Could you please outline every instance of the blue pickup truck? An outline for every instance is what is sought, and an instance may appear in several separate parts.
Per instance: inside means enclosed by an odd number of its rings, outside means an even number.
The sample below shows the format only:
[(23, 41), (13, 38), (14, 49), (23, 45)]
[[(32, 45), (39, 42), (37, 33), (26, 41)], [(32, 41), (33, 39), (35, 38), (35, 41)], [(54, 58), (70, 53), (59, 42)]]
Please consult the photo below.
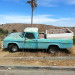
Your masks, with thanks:
[(9, 34), (5, 39), (4, 37), (4, 48), (6, 48), (11, 52), (16, 52), (20, 49), (48, 49), (46, 50), (50, 53), (54, 53), (58, 50), (57, 49), (61, 48), (59, 49), (64, 49), (71, 48), (73, 45), (73, 39), (72, 41), (73, 37), (73, 32), (68, 29), (58, 29), (46, 30), (46, 32), (44, 33), (39, 33), (38, 28), (32, 27), (27, 27), (29, 28), (25, 28), (24, 31), (25, 32), (17, 33), (13, 33)]

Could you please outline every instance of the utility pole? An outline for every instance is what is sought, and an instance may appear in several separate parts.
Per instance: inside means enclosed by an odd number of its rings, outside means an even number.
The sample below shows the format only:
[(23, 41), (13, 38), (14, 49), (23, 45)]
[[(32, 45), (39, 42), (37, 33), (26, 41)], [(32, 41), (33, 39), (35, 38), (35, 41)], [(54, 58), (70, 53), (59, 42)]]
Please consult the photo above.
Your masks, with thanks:
[(34, 8), (38, 6), (37, 5), (36, 0), (30, 0), (26, 2), (29, 3), (32, 9), (31, 20), (31, 25), (33, 28), (33, 18)]

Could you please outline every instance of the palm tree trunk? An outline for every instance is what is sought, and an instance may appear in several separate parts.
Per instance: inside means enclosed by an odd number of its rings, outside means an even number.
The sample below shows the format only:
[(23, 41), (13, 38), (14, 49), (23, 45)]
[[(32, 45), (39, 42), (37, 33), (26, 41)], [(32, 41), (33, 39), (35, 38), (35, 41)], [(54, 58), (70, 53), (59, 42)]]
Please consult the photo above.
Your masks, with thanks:
[(33, 27), (33, 15), (34, 11), (33, 13), (34, 9), (33, 7), (32, 9), (31, 20), (31, 27)]

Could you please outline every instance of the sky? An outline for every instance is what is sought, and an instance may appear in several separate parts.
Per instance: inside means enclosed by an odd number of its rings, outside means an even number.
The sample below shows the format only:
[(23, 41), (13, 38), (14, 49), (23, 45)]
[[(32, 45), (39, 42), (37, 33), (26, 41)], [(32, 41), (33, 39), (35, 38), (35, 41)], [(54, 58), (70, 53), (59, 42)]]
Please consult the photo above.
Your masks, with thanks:
[[(43, 24), (50, 25), (65, 27), (75, 27), (75, 0), (37, 0), (37, 8), (35, 8), (34, 13), (34, 18), (33, 23), (36, 24)], [(0, 0), (0, 24), (13, 23), (25, 23), (30, 24), (31, 22), (31, 8), (29, 4), (27, 4), (27, 1), (29, 0)]]

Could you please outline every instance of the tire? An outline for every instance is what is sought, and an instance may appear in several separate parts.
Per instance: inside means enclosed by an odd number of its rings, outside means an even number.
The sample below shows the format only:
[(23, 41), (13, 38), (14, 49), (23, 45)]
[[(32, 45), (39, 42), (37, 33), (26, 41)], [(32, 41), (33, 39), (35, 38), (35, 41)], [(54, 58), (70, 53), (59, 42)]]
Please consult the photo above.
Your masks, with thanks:
[(8, 46), (9, 52), (17, 52), (19, 48), (18, 47), (17, 45), (13, 44), (12, 44)]
[(51, 46), (50, 48), (49, 46), (48, 53), (53, 54), (57, 53), (58, 51), (58, 47), (56, 46)]

